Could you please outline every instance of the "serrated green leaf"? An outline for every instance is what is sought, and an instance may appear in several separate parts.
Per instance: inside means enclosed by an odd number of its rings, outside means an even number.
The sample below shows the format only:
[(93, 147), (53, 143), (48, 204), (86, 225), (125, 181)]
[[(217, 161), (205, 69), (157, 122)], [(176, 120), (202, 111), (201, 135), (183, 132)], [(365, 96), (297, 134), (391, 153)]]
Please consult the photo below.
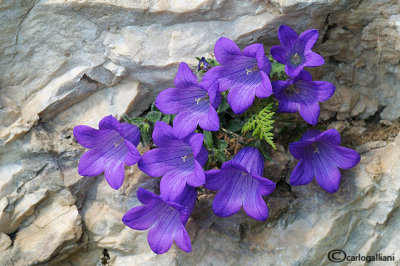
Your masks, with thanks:
[(228, 147), (228, 143), (224, 140), (217, 140), (217, 141), (216, 145), (218, 150), (224, 150)]
[(213, 140), (212, 133), (209, 131), (203, 130), (204, 140), (204, 142), (206, 146), (208, 149), (212, 149), (213, 147)]
[(141, 133), (142, 143), (145, 144), (145, 145), (150, 143), (151, 139), (151, 133), (149, 129), (148, 131), (143, 129), (142, 128)]
[(168, 124), (171, 122), (171, 115), (163, 115), (162, 119), (160, 120)]
[(242, 126), (240, 122), (239, 121), (231, 120), (230, 120), (225, 127), (225, 129), (226, 129), (233, 132), (239, 132), (242, 128)]
[(150, 124), (148, 123), (144, 123), (143, 127), (142, 128), (144, 131), (149, 132), (150, 130)]
[(229, 159), (226, 156), (224, 151), (219, 150), (215, 150), (215, 156), (218, 161), (222, 163), (226, 162)]
[(220, 113), (224, 112), (230, 108), (228, 107), (230, 107), (228, 102), (224, 99), (223, 99), (217, 110), (218, 113)]
[(162, 113), (158, 111), (151, 111), (147, 113), (146, 118), (147, 119), (151, 122), (155, 123), (156, 122), (160, 120), (161, 118)]
[(133, 124), (139, 127), (140, 127), (144, 124), (143, 123), (144, 118), (140, 117), (136, 117), (130, 118), (124, 116), (124, 118), (128, 123)]

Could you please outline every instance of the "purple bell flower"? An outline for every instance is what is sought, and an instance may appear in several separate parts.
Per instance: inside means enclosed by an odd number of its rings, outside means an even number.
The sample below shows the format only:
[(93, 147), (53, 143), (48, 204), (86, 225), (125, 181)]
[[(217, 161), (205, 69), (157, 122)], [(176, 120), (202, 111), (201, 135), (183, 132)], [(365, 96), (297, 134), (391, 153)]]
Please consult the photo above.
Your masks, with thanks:
[(304, 70), (303, 70), (295, 77), (284, 81), (280, 80), (272, 82), (274, 95), (279, 102), (279, 106), (277, 112), (284, 113), (293, 113), (298, 111), (302, 118), (308, 123), (313, 125), (317, 124), (320, 112), (319, 102), (327, 101), (335, 92), (335, 86), (329, 82), (323, 81), (313, 81), (310, 73)]
[(161, 194), (165, 195), (179, 195), (187, 184), (194, 187), (202, 186), (205, 182), (205, 177), (203, 167), (208, 158), (208, 152), (203, 146), (204, 135), (199, 133), (193, 133), (185, 138), (180, 138), (175, 135), (173, 128), (164, 122), (158, 121), (155, 125), (153, 133), (153, 141), (159, 148), (150, 150), (144, 153), (138, 164), (139, 169), (151, 176), (156, 177), (163, 176), (160, 185)]
[(270, 51), (270, 53), (275, 60), (280, 63), (285, 65), (285, 71), (288, 76), (293, 77), (297, 76), (304, 67), (312, 67), (324, 65), (324, 59), (318, 54), (311, 50), (315, 44), (318, 38), (318, 30), (314, 29), (311, 29), (304, 32), (299, 36), (293, 29), (285, 25), (281, 25), (278, 30), (278, 37), (282, 46), (273, 46)]
[(221, 101), (221, 97), (216, 88), (207, 89), (203, 84), (197, 82), (197, 78), (192, 72), (186, 63), (181, 63), (180, 65), (174, 81), (176, 88), (169, 88), (159, 93), (155, 101), (155, 104), (158, 109), (164, 113), (169, 114), (177, 114), (173, 122), (175, 134), (181, 138), (186, 137), (195, 130), (198, 125), (203, 129), (209, 131), (219, 131), (219, 118), (216, 109)]
[(245, 112), (252, 104), (256, 96), (260, 98), (266, 98), (272, 94), (272, 89), (270, 80), (268, 76), (271, 70), (271, 64), (267, 58), (262, 44), (253, 44), (244, 48), (242, 52), (238, 46), (231, 40), (225, 37), (221, 37), (215, 44), (214, 53), (217, 60), (221, 65), (211, 68), (204, 76), (202, 82), (209, 88), (219, 88), (219, 91), (222, 92), (230, 89), (227, 99), (234, 113), (241, 114)]
[(317, 182), (322, 188), (328, 192), (333, 193), (338, 190), (341, 177), (341, 174), (338, 168), (347, 169), (354, 167), (360, 160), (360, 155), (355, 151), (351, 149), (339, 146), (341, 141), (340, 136), (336, 129), (330, 129), (322, 132), (315, 130), (309, 130), (303, 134), (300, 141), (292, 143), (289, 146), (290, 152), (294, 158), (300, 160), (294, 169), (291, 175), (290, 182), (292, 186), (305, 185), (311, 182), (315, 177)]
[(211, 67), (211, 65), (206, 61), (205, 57), (203, 57), (199, 60), (198, 67), (198, 71), (202, 70), (204, 71), (208, 71)]
[(90, 150), (84, 153), (79, 162), (78, 171), (81, 176), (97, 176), (104, 172), (105, 179), (113, 189), (119, 189), (123, 182), (124, 178), (124, 164), (129, 165), (133, 165), (137, 163), (141, 157), (136, 148), (140, 141), (140, 131), (137, 126), (127, 123), (121, 123), (111, 115), (102, 119), (99, 124), (99, 130), (83, 125), (76, 126), (73, 131), (74, 136), (80, 144)]
[(213, 209), (216, 215), (223, 217), (230, 216), (239, 211), (243, 205), (245, 212), (252, 218), (263, 221), (267, 219), (268, 215), (268, 209), (266, 204), (262, 197), (271, 194), (275, 189), (275, 183), (261, 176), (263, 172), (264, 164), (264, 159), (261, 153), (255, 147), (245, 147), (230, 161), (226, 162), (222, 165), (221, 170), (216, 169), (214, 170), (206, 171), (206, 183), (204, 187), (210, 190), (218, 190), (213, 202)]
[(167, 196), (166, 198), (163, 194), (159, 196), (142, 188), (138, 188), (137, 195), (139, 201), (145, 205), (130, 209), (122, 218), (123, 223), (129, 227), (136, 230), (146, 230), (150, 228), (147, 239), (151, 249), (157, 254), (162, 254), (169, 250), (172, 245), (173, 241), (185, 252), (191, 252), (191, 242), (188, 234), (185, 228), (188, 219), (194, 207), (198, 193), (194, 187), (186, 186), (180, 195), (173, 200)]

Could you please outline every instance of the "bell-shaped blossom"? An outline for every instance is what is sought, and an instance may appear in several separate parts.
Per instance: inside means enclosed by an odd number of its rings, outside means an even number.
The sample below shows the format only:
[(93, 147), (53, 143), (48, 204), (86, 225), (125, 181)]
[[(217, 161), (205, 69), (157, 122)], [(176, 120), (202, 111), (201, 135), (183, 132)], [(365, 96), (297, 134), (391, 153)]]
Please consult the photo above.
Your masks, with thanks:
[(113, 189), (119, 189), (123, 182), (124, 178), (124, 164), (129, 165), (134, 165), (140, 160), (140, 154), (136, 148), (140, 140), (140, 131), (137, 126), (127, 123), (121, 123), (111, 115), (103, 118), (100, 122), (98, 130), (84, 125), (76, 126), (73, 131), (74, 136), (80, 144), (90, 150), (84, 153), (79, 162), (78, 171), (81, 176), (97, 176), (104, 172), (105, 179)]
[(300, 160), (294, 169), (291, 175), (290, 182), (292, 186), (305, 185), (311, 182), (315, 178), (317, 182), (322, 188), (328, 192), (333, 193), (338, 190), (341, 177), (341, 174), (338, 168), (347, 169), (354, 167), (360, 160), (360, 155), (355, 151), (351, 149), (339, 146), (341, 141), (340, 136), (336, 129), (330, 129), (322, 132), (315, 130), (309, 130), (303, 134), (300, 141), (292, 143), (289, 146), (290, 151), (294, 158)]
[(221, 170), (215, 169), (206, 172), (206, 183), (204, 187), (211, 190), (218, 190), (213, 202), (213, 209), (215, 214), (222, 217), (230, 216), (239, 211), (243, 205), (245, 212), (251, 217), (258, 220), (266, 220), (268, 216), (268, 208), (262, 196), (266, 196), (272, 193), (275, 189), (275, 183), (261, 176), (264, 168), (264, 159), (261, 153), (255, 147), (245, 147), (230, 161), (226, 162), (222, 165)]
[(335, 92), (335, 87), (332, 83), (325, 81), (313, 81), (310, 73), (304, 70), (295, 77), (284, 81), (280, 80), (272, 82), (274, 95), (279, 102), (279, 106), (277, 112), (289, 113), (293, 113), (298, 111), (302, 118), (308, 123), (313, 125), (317, 124), (320, 112), (319, 102), (327, 101)]
[(271, 70), (271, 64), (267, 58), (262, 44), (253, 44), (244, 48), (242, 52), (238, 46), (231, 40), (225, 37), (221, 37), (215, 44), (214, 53), (217, 60), (221, 65), (214, 67), (207, 72), (203, 78), (202, 82), (209, 88), (219, 87), (219, 92), (230, 90), (227, 99), (234, 113), (241, 114), (245, 112), (252, 104), (256, 96), (260, 98), (266, 98), (272, 94), (272, 89), (270, 80), (268, 76)]
[(324, 65), (324, 59), (318, 54), (311, 50), (315, 44), (318, 38), (318, 30), (314, 29), (310, 29), (304, 32), (299, 36), (293, 29), (285, 25), (281, 25), (278, 30), (278, 37), (282, 46), (273, 46), (270, 51), (273, 58), (280, 63), (285, 65), (285, 71), (288, 76), (293, 77), (297, 76), (304, 67), (312, 67)]
[(173, 241), (185, 252), (191, 252), (191, 242), (188, 234), (185, 228), (186, 223), (196, 201), (197, 195), (196, 189), (187, 185), (180, 195), (173, 202), (162, 194), (159, 196), (142, 188), (138, 188), (137, 195), (138, 199), (144, 205), (130, 209), (122, 218), (123, 223), (129, 227), (136, 230), (145, 230), (150, 229), (147, 237), (151, 250), (157, 254), (162, 254), (169, 250), (172, 245)]
[(198, 83), (197, 78), (190, 69), (186, 63), (180, 63), (178, 71), (174, 80), (175, 88), (169, 88), (159, 93), (155, 101), (156, 107), (165, 114), (177, 114), (173, 122), (174, 131), (178, 137), (186, 137), (194, 131), (198, 125), (203, 129), (209, 131), (219, 131), (219, 118), (216, 109), (219, 105), (221, 98), (220, 94), (216, 88), (205, 88), (202, 83)]
[(211, 65), (206, 61), (205, 57), (203, 57), (199, 60), (198, 67), (198, 71), (208, 71), (211, 67)]
[(175, 133), (172, 127), (162, 121), (158, 121), (155, 125), (153, 133), (153, 141), (159, 148), (150, 150), (144, 153), (138, 164), (139, 169), (151, 176), (156, 177), (163, 176), (160, 183), (161, 194), (167, 195), (169, 193), (179, 195), (183, 190), (186, 184), (195, 187), (202, 186), (205, 182), (205, 177), (203, 167), (208, 158), (208, 153), (203, 146), (204, 135), (199, 133), (193, 133), (184, 138), (179, 138)]

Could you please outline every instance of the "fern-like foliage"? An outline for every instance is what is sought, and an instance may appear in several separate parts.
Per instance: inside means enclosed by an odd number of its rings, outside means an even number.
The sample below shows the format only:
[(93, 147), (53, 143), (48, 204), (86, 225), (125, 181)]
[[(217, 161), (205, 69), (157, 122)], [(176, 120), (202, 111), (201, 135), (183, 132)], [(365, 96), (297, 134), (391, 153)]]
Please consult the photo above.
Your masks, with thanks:
[(256, 138), (262, 140), (266, 141), (272, 148), (276, 150), (276, 147), (273, 141), (274, 134), (270, 131), (273, 129), (273, 123), (275, 122), (273, 118), (275, 112), (273, 112), (274, 103), (270, 103), (262, 109), (259, 113), (253, 115), (249, 118), (245, 124), (242, 129), (242, 133), (250, 131), (253, 131), (252, 135)]

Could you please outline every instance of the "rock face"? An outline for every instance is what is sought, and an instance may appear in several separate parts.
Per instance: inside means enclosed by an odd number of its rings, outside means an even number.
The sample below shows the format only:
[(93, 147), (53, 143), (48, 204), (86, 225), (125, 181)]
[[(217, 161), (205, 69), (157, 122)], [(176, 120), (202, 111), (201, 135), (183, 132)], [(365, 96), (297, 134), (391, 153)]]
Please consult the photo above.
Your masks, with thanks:
[[(221, 265), (232, 264), (311, 265), (328, 264), (327, 253), (333, 249), (344, 249), (348, 255), (394, 255), (399, 260), (400, 190), (400, 136), (393, 140), (376, 140), (357, 148), (362, 154), (361, 163), (355, 168), (344, 172), (340, 191), (332, 196), (315, 185), (291, 188), (281, 184), (268, 201), (271, 213), (267, 222), (255, 222), (242, 213), (223, 219), (215, 216), (211, 209), (213, 195), (203, 190), (199, 196), (199, 202), (187, 226), (192, 238), (193, 252), (188, 255), (175, 247), (161, 257), (153, 254), (147, 244), (146, 232), (133, 231), (123, 225), (120, 219), (127, 210), (139, 204), (135, 194), (139, 185), (156, 192), (159, 180), (147, 177), (134, 166), (126, 169), (126, 182), (118, 192), (109, 188), (102, 176), (95, 178), (80, 177), (77, 172), (78, 161), (84, 150), (74, 140), (72, 129), (75, 125), (84, 124), (95, 127), (103, 116), (111, 114), (120, 119), (123, 114), (139, 114), (149, 106), (158, 92), (172, 85), (180, 61), (196, 64), (195, 56), (211, 56), (216, 39), (223, 36), (233, 39), (242, 47), (255, 42), (262, 42), (267, 50), (279, 42), (276, 36), (279, 25), (286, 24), (300, 32), (312, 27), (320, 30), (320, 38), (315, 48), (327, 60), (324, 66), (312, 70), (314, 79), (331, 81), (338, 89), (333, 97), (322, 105), (321, 120), (332, 120), (330, 127), (363, 135), (366, 129), (364, 120), (378, 114), (388, 124), (400, 117), (400, 3), (396, 0), (276, 0), (262, 1), (206, 0), (184, 1), (84, 0), (3, 0), (0, 6), (0, 265), (30, 265), (44, 263), (52, 265), (85, 265), (182, 264)], [(287, 180), (295, 163), (283, 147), (267, 166), (274, 180)], [(360, 120), (351, 127), (348, 120)]]

